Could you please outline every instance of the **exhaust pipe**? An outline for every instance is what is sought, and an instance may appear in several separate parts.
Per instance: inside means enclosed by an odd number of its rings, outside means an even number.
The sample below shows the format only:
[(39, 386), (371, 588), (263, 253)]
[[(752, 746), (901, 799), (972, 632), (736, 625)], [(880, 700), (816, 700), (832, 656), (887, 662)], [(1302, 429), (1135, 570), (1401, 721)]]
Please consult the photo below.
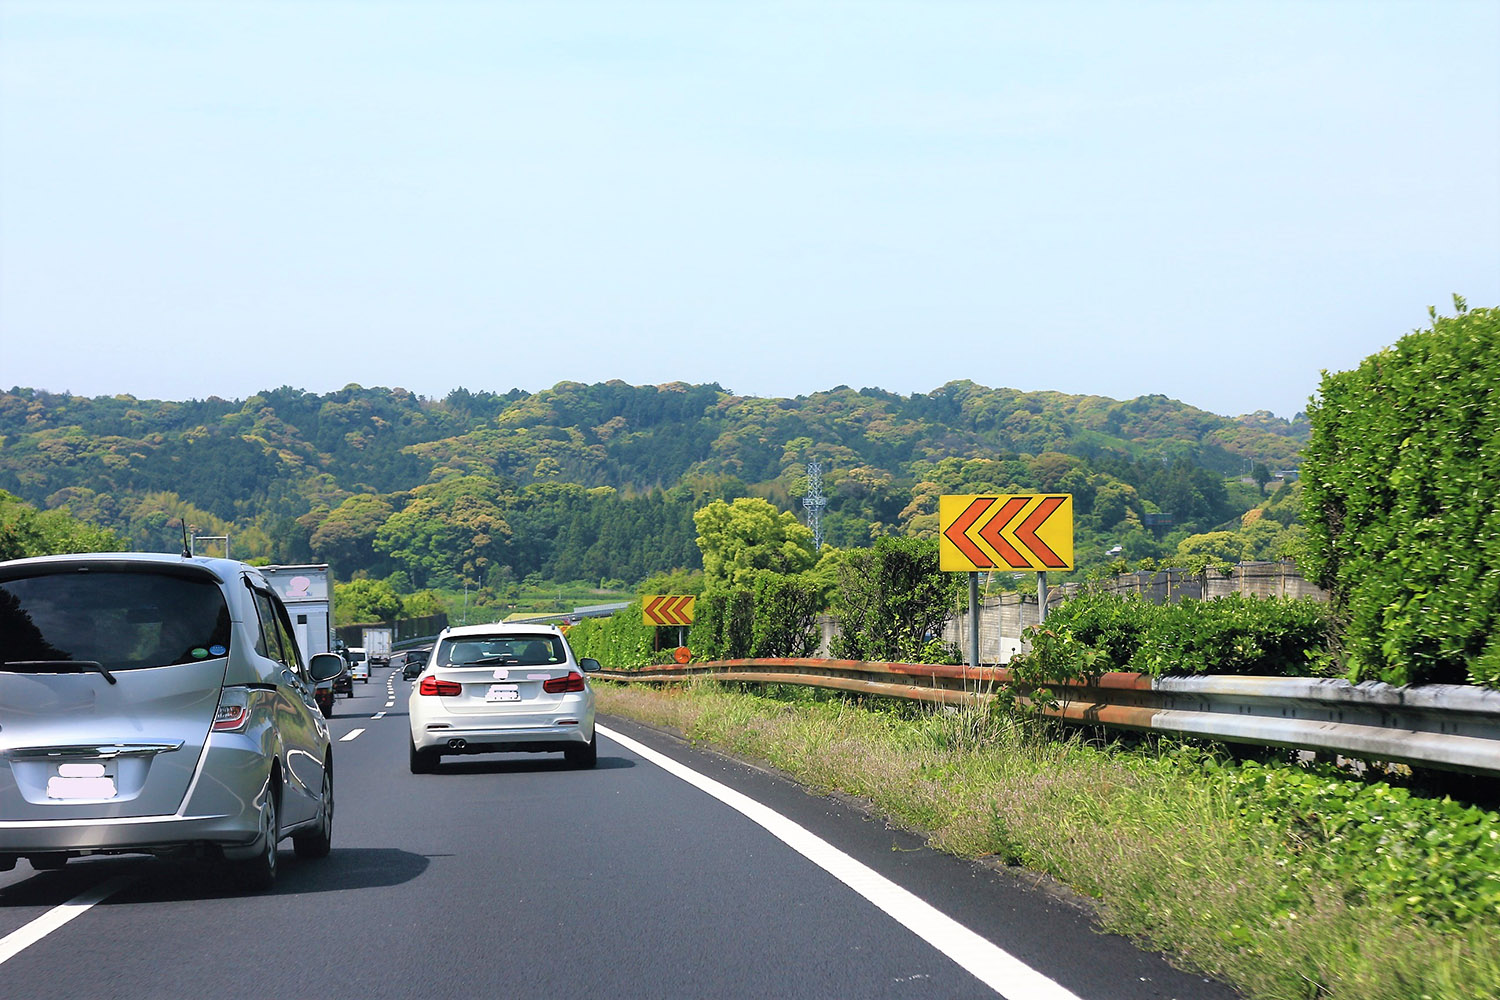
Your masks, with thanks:
[(447, 746), (451, 749), (456, 750), (463, 750), (467, 745), (465, 740), (461, 738), (449, 739)]

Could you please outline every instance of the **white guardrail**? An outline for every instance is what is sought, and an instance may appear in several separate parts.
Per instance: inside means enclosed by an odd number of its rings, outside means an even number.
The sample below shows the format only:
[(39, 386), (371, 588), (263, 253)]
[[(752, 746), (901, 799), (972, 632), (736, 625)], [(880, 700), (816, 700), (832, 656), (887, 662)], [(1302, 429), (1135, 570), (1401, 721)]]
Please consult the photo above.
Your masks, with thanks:
[[(1500, 691), (1455, 685), (1397, 687), (1371, 681), (1355, 685), (1343, 680), (1241, 676), (1155, 677), (1133, 673), (1108, 673), (1089, 683), (1047, 684), (1056, 704), (1033, 703), (1044, 714), (1069, 723), (1186, 735), (1226, 742), (1314, 751), (1362, 759), (1500, 777)], [(796, 684), (951, 705), (992, 699), (998, 686), (1011, 682), (1010, 672), (1004, 667), (968, 667), (799, 658), (737, 660), (604, 671), (597, 676), (633, 683), (678, 683), (697, 677), (736, 682)]]

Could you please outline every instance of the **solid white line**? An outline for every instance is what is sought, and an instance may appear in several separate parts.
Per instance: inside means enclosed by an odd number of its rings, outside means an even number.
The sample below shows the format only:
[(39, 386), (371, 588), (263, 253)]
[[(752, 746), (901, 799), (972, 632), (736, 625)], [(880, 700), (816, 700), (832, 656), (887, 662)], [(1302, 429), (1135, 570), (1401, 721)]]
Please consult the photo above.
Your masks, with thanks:
[(110, 879), (67, 902), (56, 907), (0, 939), (0, 964), (4, 963), (26, 948), (65, 925), (133, 880), (133, 876), (123, 875)]
[(366, 730), (362, 728), (356, 728), (340, 738), (339, 742), (346, 742), (354, 740)]
[(596, 731), (735, 809), (842, 882), (1008, 1000), (1081, 1000), (1076, 995), (911, 893), (774, 810), (630, 738), (597, 724)]

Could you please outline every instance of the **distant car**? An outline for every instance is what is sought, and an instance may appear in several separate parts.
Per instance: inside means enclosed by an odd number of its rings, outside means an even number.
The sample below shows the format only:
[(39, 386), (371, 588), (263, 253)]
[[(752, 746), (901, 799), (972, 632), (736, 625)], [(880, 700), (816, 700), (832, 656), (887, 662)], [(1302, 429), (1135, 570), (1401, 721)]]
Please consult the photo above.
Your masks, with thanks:
[(411, 680), (419, 676), (426, 665), (431, 653), (431, 647), (409, 650), (402, 654), (403, 658), (401, 666), (403, 679)]
[(448, 628), (441, 633), (432, 655), (409, 696), (410, 772), (431, 773), (445, 754), (459, 755), (504, 752), (562, 752), (573, 766), (588, 768), (596, 764), (595, 696), (585, 674), (600, 670), (599, 662), (588, 658), (576, 661), (560, 631), (552, 626), (492, 624)]
[(257, 569), (236, 561), (140, 553), (71, 554), (0, 563), (0, 870), (11, 870), (22, 857), (36, 869), (59, 869), (72, 857), (95, 854), (192, 852), (226, 860), (246, 887), (266, 888), (276, 877), (279, 842), (289, 835), (301, 857), (323, 857), (330, 852), (334, 801), (330, 733), (316, 702), (315, 688), (343, 669), (338, 655), (324, 653), (302, 661), (286, 609)]
[(335, 694), (344, 694), (352, 698), (354, 694), (352, 673), (347, 662), (341, 658), (343, 668), (338, 676), (332, 680), (332, 689)]
[(363, 647), (349, 647), (346, 651), (346, 658), (348, 662), (352, 680), (358, 680), (368, 684), (370, 675), (370, 666)]

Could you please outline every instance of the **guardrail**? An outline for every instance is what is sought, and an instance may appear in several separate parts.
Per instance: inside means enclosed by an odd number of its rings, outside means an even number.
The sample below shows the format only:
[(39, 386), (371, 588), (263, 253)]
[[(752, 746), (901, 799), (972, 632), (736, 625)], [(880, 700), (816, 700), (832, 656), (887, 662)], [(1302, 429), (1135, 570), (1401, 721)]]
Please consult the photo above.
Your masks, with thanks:
[[(1343, 680), (1240, 676), (1156, 677), (1135, 673), (1106, 673), (1094, 681), (1049, 685), (1057, 704), (1032, 704), (1046, 715), (1068, 723), (1195, 736), (1226, 742), (1324, 752), (1362, 759), (1500, 777), (1500, 691), (1453, 685), (1396, 687), (1373, 681), (1355, 685)], [(1012, 680), (1008, 669), (800, 658), (738, 660), (603, 671), (598, 676), (633, 683), (678, 683), (697, 677), (736, 682), (796, 684), (948, 705), (973, 704), (995, 698), (995, 688)]]

